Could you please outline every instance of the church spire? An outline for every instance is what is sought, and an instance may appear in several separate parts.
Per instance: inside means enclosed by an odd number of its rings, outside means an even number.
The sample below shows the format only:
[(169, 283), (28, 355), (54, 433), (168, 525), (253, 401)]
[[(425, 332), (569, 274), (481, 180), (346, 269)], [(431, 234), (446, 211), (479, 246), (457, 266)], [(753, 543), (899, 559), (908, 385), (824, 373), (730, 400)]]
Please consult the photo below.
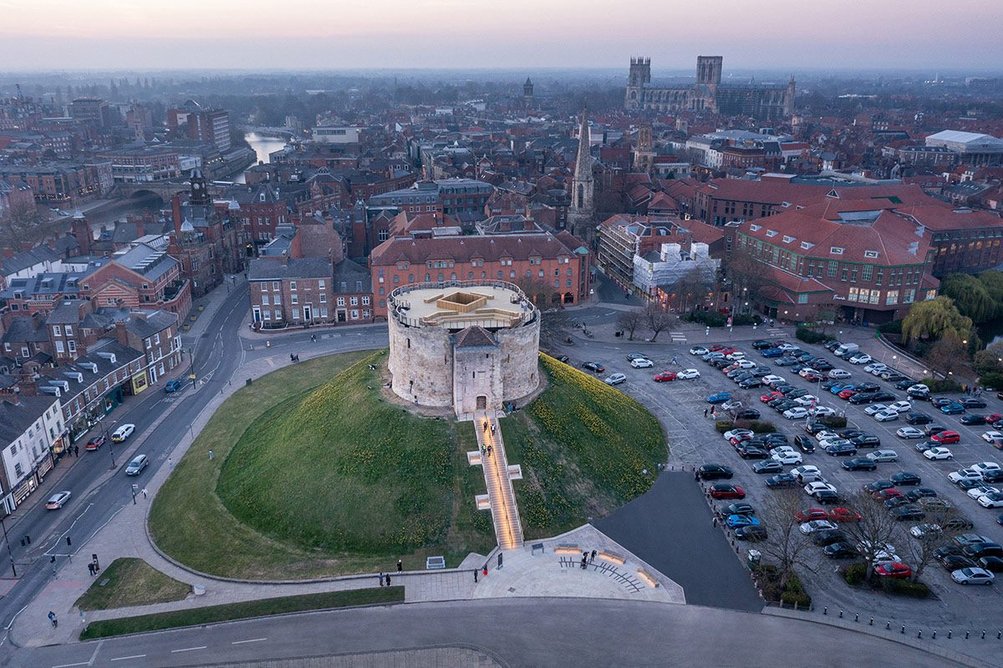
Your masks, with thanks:
[(571, 195), (571, 206), (569, 211), (568, 220), (574, 234), (585, 240), (591, 239), (594, 212), (594, 182), (592, 170), (592, 160), (590, 150), (590, 132), (585, 111), (583, 110), (580, 120), (579, 133), (579, 143)]

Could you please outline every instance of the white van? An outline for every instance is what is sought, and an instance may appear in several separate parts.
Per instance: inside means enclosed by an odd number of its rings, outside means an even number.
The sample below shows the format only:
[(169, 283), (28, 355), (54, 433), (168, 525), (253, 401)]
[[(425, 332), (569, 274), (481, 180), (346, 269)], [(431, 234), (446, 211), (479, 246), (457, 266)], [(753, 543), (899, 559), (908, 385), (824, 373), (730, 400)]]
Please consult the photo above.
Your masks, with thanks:
[(859, 345), (854, 343), (842, 343), (834, 352), (835, 356), (842, 358), (848, 358), (859, 352)]

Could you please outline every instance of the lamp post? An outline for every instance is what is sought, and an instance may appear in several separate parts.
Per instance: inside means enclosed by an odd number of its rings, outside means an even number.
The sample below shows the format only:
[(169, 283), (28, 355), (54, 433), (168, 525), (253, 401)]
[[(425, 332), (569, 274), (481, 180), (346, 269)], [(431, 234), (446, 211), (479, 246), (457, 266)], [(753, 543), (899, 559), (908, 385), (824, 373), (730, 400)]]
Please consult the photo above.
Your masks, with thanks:
[(193, 389), (197, 389), (197, 378), (194, 367), (194, 347), (190, 347), (189, 352), (189, 359), (190, 363), (189, 378), (192, 383)]
[(112, 469), (116, 468), (114, 453), (114, 443), (111, 436), (111, 432), (112, 428), (117, 424), (117, 420), (111, 422), (106, 430), (106, 439), (109, 445), (109, 451), (111, 458), (111, 467)]
[(8, 553), (11, 565), (13, 577), (17, 578), (17, 575), (14, 561), (4, 520), (4, 517), (0, 517), (0, 527), (2, 527), (4, 538)]

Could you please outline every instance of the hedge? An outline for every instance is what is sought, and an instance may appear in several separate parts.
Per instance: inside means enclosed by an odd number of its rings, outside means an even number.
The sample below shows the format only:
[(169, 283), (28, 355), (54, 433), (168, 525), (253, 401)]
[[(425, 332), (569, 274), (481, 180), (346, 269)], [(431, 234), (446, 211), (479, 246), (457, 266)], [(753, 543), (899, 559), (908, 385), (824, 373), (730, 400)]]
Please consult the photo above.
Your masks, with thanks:
[(807, 594), (801, 581), (796, 573), (792, 571), (789, 573), (787, 583), (781, 591), (779, 579), (780, 575), (779, 570), (774, 564), (762, 564), (754, 568), (754, 572), (759, 576), (759, 580), (765, 599), (772, 601), (778, 601), (786, 605), (796, 605), (800, 608), (809, 608), (812, 601), (811, 597)]
[(715, 311), (696, 311), (688, 314), (684, 319), (688, 321), (703, 324), (710, 327), (724, 327), (727, 321), (727, 316)]
[(886, 578), (880, 578), (881, 587), (886, 593), (911, 597), (916, 598), (926, 598), (930, 596), (931, 592), (930, 588), (922, 582), (916, 582), (905, 580)]
[(820, 343), (835, 339), (832, 336), (824, 333), (815, 331), (804, 327), (798, 327), (795, 334), (797, 339), (810, 344)]
[(962, 389), (961, 385), (952, 379), (943, 379), (927, 378), (920, 381), (920, 382), (928, 387), (931, 391), (936, 393), (947, 392), (960, 392)]
[(824, 416), (820, 418), (821, 422), (828, 427), (839, 429), (847, 427), (847, 418), (844, 416)]
[(1003, 390), (1003, 373), (999, 372), (990, 372), (980, 376), (979, 380), (979, 384), (984, 387), (999, 390)]

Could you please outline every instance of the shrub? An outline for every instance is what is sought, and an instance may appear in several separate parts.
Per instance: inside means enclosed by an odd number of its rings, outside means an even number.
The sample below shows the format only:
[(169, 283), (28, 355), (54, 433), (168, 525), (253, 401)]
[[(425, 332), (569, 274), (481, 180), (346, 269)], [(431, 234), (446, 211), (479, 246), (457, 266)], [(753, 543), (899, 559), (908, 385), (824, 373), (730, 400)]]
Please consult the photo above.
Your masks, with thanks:
[(778, 431), (773, 423), (766, 421), (756, 420), (754, 421), (742, 421), (741, 427), (749, 429), (756, 433), (772, 433)]
[(867, 566), (863, 563), (853, 563), (840, 570), (842, 576), (846, 583), (852, 586), (857, 586), (864, 582), (866, 576)]
[(878, 331), (884, 334), (901, 334), (902, 328), (902, 320), (894, 320), (877, 326)]
[(960, 392), (962, 389), (961, 385), (952, 379), (943, 379), (927, 378), (920, 381), (920, 382), (930, 388), (931, 392), (937, 393), (946, 392)]
[(752, 314), (740, 314), (733, 316), (733, 326), (747, 326), (755, 324), (757, 325), (762, 324), (763, 318), (758, 315)]
[(700, 323), (710, 327), (724, 327), (727, 321), (727, 316), (715, 311), (693, 311), (684, 318), (690, 322)]
[(981, 375), (979, 379), (979, 384), (985, 387), (999, 390), (1003, 389), (1003, 373), (997, 372), (992, 372)]
[(911, 597), (916, 598), (926, 598), (930, 596), (931, 592), (928, 586), (923, 583), (904, 580), (886, 578), (881, 580), (881, 587), (886, 593)]
[(764, 597), (770, 601), (779, 601), (785, 605), (796, 605), (800, 608), (810, 608), (812, 598), (805, 592), (802, 582), (794, 571), (789, 573), (786, 585), (781, 590), (780, 583), (780, 571), (774, 564), (761, 564), (753, 569), (758, 577), (758, 582), (762, 589)]
[(815, 331), (804, 327), (798, 327), (796, 330), (796, 338), (810, 344), (821, 343), (835, 338), (825, 333)]
[(715, 428), (718, 432), (722, 434), (735, 428), (734, 422), (727, 420), (719, 420), (715, 422)]
[(823, 416), (820, 421), (828, 427), (839, 429), (847, 427), (847, 418), (844, 416)]

